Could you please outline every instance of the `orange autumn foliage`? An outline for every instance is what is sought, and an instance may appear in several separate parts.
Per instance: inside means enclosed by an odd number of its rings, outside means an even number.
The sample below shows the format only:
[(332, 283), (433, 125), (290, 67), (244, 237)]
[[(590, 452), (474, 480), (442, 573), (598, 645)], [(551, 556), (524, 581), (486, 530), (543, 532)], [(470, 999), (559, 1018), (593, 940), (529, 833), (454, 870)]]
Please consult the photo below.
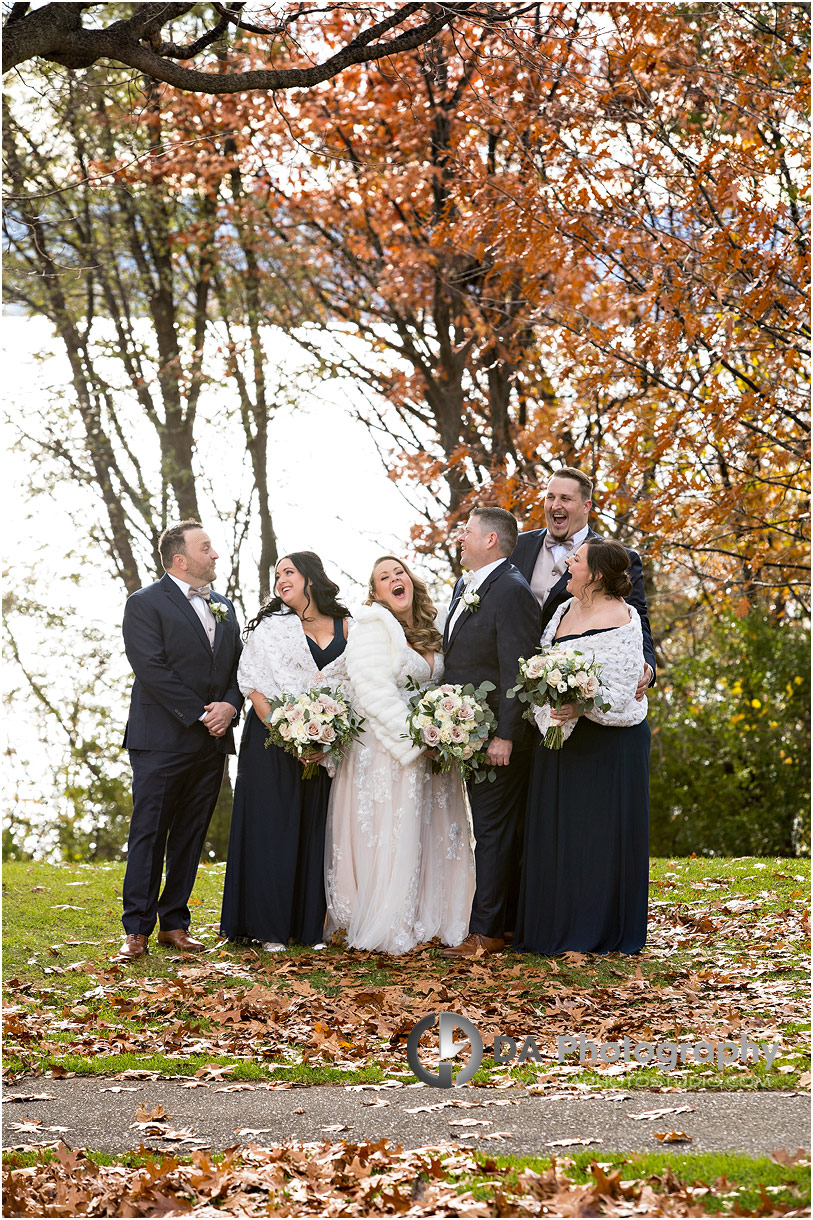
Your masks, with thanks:
[[(542, 524), (542, 489), (552, 469), (577, 464), (596, 478), (600, 529), (633, 543), (683, 587), (747, 604), (766, 597), (776, 610), (803, 600), (807, 580), (808, 430), (806, 389), (808, 216), (803, 200), (810, 165), (803, 124), (807, 97), (808, 10), (799, 5), (683, 6), (596, 4), (585, 10), (558, 4), (526, 12), (497, 29), (470, 20), (397, 61), (348, 68), (341, 78), (302, 94), (202, 98), (166, 93), (162, 119), (180, 134), (165, 182), (180, 191), (190, 182), (217, 181), (219, 257), (238, 258), (234, 233), (250, 234), (266, 318), (292, 331), (328, 374), (345, 377), (369, 393), (369, 424), (391, 434), (390, 475), (424, 489), (415, 546), (454, 561), (449, 529), (479, 499), (504, 504), (530, 528)], [(339, 45), (353, 33), (353, 8), (327, 14), (319, 32), (327, 46)]]

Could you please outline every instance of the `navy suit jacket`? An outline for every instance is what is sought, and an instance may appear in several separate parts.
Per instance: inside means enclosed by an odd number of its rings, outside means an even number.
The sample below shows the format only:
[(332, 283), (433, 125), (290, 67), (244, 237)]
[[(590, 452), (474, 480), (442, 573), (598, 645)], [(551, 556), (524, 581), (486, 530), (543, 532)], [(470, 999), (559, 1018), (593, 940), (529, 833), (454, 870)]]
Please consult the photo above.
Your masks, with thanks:
[(454, 590), (444, 635), (445, 681), (454, 684), (473, 683), (475, 687), (487, 679), (496, 689), (488, 694), (488, 702), (497, 719), (496, 736), (513, 741), (523, 740), (527, 735), (522, 716), (525, 707), (519, 700), (506, 698), (506, 691), (516, 684), (519, 670), (519, 658), (532, 656), (538, 647), (541, 633), (539, 605), (527, 582), (512, 563), (504, 562), (490, 574), (477, 590), (480, 600), (476, 611), (463, 610), (449, 635), (448, 624), (462, 594), (463, 582), (459, 579)]
[[(159, 581), (131, 595), (126, 603), (122, 628), (126, 654), (135, 675), (124, 742), (126, 748), (188, 753), (195, 752), (213, 740), (205, 726), (199, 722), (206, 703), (224, 701), (232, 704), (239, 714), (243, 701), (236, 680), (237, 666), (242, 646), (233, 603), (213, 591), (210, 600), (227, 607), (227, 618), (216, 622), (214, 649), (210, 646), (207, 634), (192, 605), (168, 574)], [(229, 728), (223, 737), (214, 739), (216, 749), (222, 753), (234, 753), (233, 729)]]
[[(637, 610), (641, 620), (644, 658), (651, 668), (653, 676), (650, 685), (654, 682), (656, 670), (656, 659), (649, 618), (643, 579), (642, 561), (636, 551), (628, 550), (630, 561), (629, 575), (632, 585), (632, 590), (626, 601)], [(546, 529), (527, 531), (520, 535), (511, 559), (529, 584), (546, 534)], [(556, 609), (571, 596), (567, 590), (569, 574), (566, 570), (550, 591), (542, 608), (542, 631), (546, 627)], [(600, 536), (590, 528), (587, 538)]]

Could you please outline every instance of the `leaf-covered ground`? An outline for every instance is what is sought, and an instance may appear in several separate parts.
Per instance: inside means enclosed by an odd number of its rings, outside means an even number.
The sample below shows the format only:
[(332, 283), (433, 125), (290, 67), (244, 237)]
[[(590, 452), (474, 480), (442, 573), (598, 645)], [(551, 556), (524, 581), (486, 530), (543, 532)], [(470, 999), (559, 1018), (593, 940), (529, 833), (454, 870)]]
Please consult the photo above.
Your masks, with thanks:
[[(217, 937), (223, 866), (201, 867), (193, 901), (194, 929), (211, 947), (205, 955), (181, 955), (153, 944), (150, 956), (126, 967), (110, 960), (121, 938), (119, 919), (122, 866), (11, 864), (4, 869), (5, 1078), (33, 1072), (159, 1073), (270, 1080), (280, 1084), (378, 1080), (407, 1070), (406, 1041), (413, 1024), (426, 1013), (445, 1009), (464, 1013), (477, 1025), (487, 1046), (496, 1034), (535, 1038), (543, 1062), (494, 1069), (487, 1057), (474, 1083), (504, 1083), (509, 1075), (533, 1088), (623, 1087), (802, 1088), (809, 1084), (808, 964), (809, 940), (809, 860), (653, 860), (648, 943), (641, 955), (597, 958), (574, 954), (555, 959), (508, 953), (474, 962), (448, 963), (432, 945), (398, 958), (335, 949), (268, 955), (256, 947), (225, 946)], [(744, 1032), (757, 1043), (781, 1045), (773, 1065), (683, 1064), (651, 1067), (631, 1062), (584, 1067), (572, 1056), (559, 1063), (556, 1038), (581, 1035), (596, 1042), (738, 1041)]]
[(59, 1144), (55, 1151), (8, 1158), (3, 1190), (4, 1214), (19, 1216), (144, 1216), (189, 1214), (197, 1217), (291, 1215), (364, 1216), (408, 1214), (412, 1216), (698, 1216), (707, 1215), (766, 1216), (809, 1215), (809, 1159), (786, 1155), (759, 1160), (741, 1157), (611, 1156), (597, 1161), (588, 1154), (557, 1160), (497, 1160), (457, 1147), (422, 1148), (404, 1151), (383, 1141), (365, 1144), (329, 1143), (232, 1150), (217, 1159), (202, 1151), (185, 1161), (172, 1157), (137, 1156), (110, 1164)]

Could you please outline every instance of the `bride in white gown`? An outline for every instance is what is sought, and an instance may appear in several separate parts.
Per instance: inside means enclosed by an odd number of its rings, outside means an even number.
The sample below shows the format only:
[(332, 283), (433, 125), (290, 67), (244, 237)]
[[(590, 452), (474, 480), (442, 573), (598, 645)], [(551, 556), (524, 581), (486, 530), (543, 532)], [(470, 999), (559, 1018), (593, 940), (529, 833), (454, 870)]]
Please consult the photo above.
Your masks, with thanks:
[(365, 729), (341, 762), (329, 796), (326, 847), (327, 934), (344, 930), (349, 947), (400, 954), (436, 936), (449, 946), (459, 943), (467, 933), (475, 879), (470, 817), (459, 773), (433, 774), (427, 753), (405, 738), (410, 677), (426, 686), (442, 683), (441, 637), (434, 624), (435, 611), (424, 584), (398, 559), (387, 557), (377, 560), (370, 581), (370, 600), (354, 620), (344, 656), (331, 666), (332, 679), (342, 677), (345, 691), (366, 719)]

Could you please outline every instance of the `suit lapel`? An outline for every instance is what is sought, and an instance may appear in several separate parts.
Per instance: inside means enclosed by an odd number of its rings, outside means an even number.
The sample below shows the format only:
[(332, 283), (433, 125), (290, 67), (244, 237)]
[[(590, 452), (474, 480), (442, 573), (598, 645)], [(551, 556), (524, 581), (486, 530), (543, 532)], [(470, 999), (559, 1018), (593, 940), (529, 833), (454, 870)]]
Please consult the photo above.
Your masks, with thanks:
[[(214, 655), (220, 646), (224, 637), (226, 621), (222, 616), (215, 616), (215, 634), (212, 651)], [(224, 599), (212, 593), (210, 601), (210, 607), (212, 602), (223, 605), (228, 615), (228, 607)]]
[[(509, 560), (502, 563), (490, 573), (485, 580), (476, 590), (480, 600), (480, 606), (488, 589), (495, 580), (499, 578), (502, 573), (508, 569), (510, 565)], [(456, 636), (462, 623), (470, 617), (472, 612), (466, 607), (464, 607), (456, 622), (452, 631), (448, 638), (449, 646)]]
[(533, 574), (534, 570), (544, 543), (547, 530), (543, 528), (535, 541), (535, 545), (530, 557), (530, 561), (527, 568), (529, 574), (527, 578), (529, 585)]
[(462, 595), (463, 587), (462, 578), (458, 578), (454, 588), (444, 629), (443, 642), (443, 649), (446, 650), (449, 642), (449, 625)]
[(163, 577), (161, 582), (165, 587), (165, 591), (170, 600), (179, 608), (196, 631), (199, 639), (205, 646), (207, 652), (211, 655), (212, 651), (207, 634), (199, 617), (191, 605), (188, 597), (184, 595), (168, 574)]

